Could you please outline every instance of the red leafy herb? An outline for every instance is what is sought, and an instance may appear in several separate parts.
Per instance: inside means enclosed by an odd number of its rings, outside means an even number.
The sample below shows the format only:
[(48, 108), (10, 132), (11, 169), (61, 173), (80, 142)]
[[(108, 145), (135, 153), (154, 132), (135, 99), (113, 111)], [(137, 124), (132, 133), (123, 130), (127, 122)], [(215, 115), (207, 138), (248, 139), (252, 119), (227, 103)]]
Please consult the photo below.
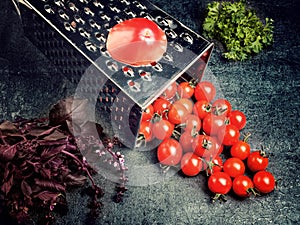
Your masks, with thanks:
[[(70, 121), (72, 111), (70, 108), (72, 98), (60, 102), (53, 107), (49, 116), (50, 122), (47, 118), (33, 119), (29, 119), (17, 118), (14, 122), (6, 121), (0, 122), (0, 214), (8, 215), (18, 221), (19, 224), (29, 224), (31, 212), (34, 208), (44, 209), (43, 216), (39, 222), (43, 224), (50, 224), (54, 219), (53, 211), (57, 208), (63, 212), (62, 208), (67, 209), (67, 202), (65, 197), (67, 193), (67, 188), (71, 186), (82, 186), (90, 179), (91, 185), (88, 192), (91, 197), (91, 201), (88, 207), (91, 208), (91, 215), (97, 216), (102, 204), (99, 200), (104, 194), (103, 190), (95, 183), (93, 176), (96, 172), (87, 162), (81, 151), (91, 152), (99, 148), (99, 158), (103, 156), (103, 162), (113, 166), (109, 169), (114, 169), (119, 179), (115, 201), (120, 202), (126, 190), (125, 185), (127, 178), (125, 174), (126, 169), (123, 156), (119, 152), (115, 153), (112, 149), (115, 144), (119, 144), (116, 138), (112, 139), (107, 138), (103, 143), (88, 133), (89, 129), (85, 126), (96, 126), (99, 134), (103, 131), (100, 125), (85, 121)], [(85, 138), (80, 140), (74, 137), (69, 124), (85, 131)], [(75, 106), (79, 109), (85, 107), (86, 101), (82, 101), (77, 100)], [(102, 154), (104, 152), (109, 154)]]

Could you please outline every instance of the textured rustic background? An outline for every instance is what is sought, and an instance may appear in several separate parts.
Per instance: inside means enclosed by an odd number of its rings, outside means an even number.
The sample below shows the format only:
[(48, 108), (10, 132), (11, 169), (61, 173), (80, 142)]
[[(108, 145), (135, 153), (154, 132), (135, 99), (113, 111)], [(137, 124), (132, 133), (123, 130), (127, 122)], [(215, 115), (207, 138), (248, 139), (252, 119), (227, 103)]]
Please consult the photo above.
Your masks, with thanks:
[[(113, 184), (99, 177), (99, 181), (105, 189), (106, 194), (102, 201), (104, 205), (103, 212), (97, 220), (93, 221), (87, 218), (86, 202), (77, 189), (68, 195), (70, 206), (69, 211), (64, 217), (58, 217), (56, 224), (68, 224), (72, 225), (87, 224), (145, 224), (162, 224), (166, 225), (177, 224), (214, 224), (218, 223), (227, 224), (300, 224), (299, 199), (300, 195), (299, 158), (300, 151), (299, 144), (300, 133), (299, 128), (300, 104), (299, 100), (300, 80), (300, 53), (299, 4), (294, 0), (253, 1), (247, 1), (258, 13), (261, 18), (269, 17), (275, 20), (274, 45), (246, 62), (229, 62), (221, 58), (220, 45), (216, 45), (209, 65), (209, 69), (217, 79), (223, 93), (226, 98), (231, 101), (233, 108), (240, 109), (247, 115), (248, 121), (246, 130), (252, 133), (250, 143), (253, 149), (259, 148), (262, 143), (271, 153), (269, 170), (273, 172), (278, 180), (278, 189), (267, 196), (259, 197), (241, 200), (229, 195), (226, 203), (211, 203), (206, 184), (206, 179), (203, 174), (193, 178), (186, 178), (178, 174), (155, 184), (142, 187), (130, 187), (122, 204), (116, 204), (111, 201), (113, 190)], [(73, 93), (77, 83), (69, 77), (63, 76), (59, 70), (54, 70), (44, 57), (24, 35), (20, 29), (21, 25), (8, 0), (2, 0), (0, 4), (1, 8), (0, 33), (0, 72), (1, 76), (0, 85), (1, 96), (0, 107), (0, 119), (11, 119), (17, 115), (25, 117), (37, 117), (47, 115), (50, 105), (60, 99)], [(200, 34), (206, 5), (212, 1), (190, 0), (151, 0), (157, 5), (186, 25)], [(129, 165), (141, 164), (145, 161), (154, 160), (153, 153), (146, 152), (146, 157), (139, 152), (122, 149)], [(133, 176), (129, 173), (129, 179), (139, 181), (140, 177)]]

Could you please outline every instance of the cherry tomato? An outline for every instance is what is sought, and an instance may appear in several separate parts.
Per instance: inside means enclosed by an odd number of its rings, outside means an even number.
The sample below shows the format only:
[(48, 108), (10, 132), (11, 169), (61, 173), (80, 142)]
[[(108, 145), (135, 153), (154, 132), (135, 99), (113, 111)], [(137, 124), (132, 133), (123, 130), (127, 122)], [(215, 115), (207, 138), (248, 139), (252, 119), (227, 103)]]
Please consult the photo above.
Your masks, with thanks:
[(253, 179), (254, 187), (261, 193), (267, 194), (268, 193), (272, 192), (275, 188), (275, 179), (272, 173), (267, 171), (259, 171), (254, 175)]
[(202, 168), (202, 161), (200, 157), (195, 154), (191, 152), (188, 152), (184, 154), (181, 160), (181, 169), (184, 174), (188, 176), (195, 176), (199, 174), (201, 172)]
[(154, 113), (158, 113), (157, 114), (162, 116), (164, 117), (167, 111), (171, 105), (171, 102), (167, 100), (162, 98), (160, 98), (156, 99), (153, 103)]
[(218, 99), (214, 101), (212, 105), (212, 112), (217, 115), (225, 115), (225, 116), (229, 114), (231, 111), (232, 107), (230, 103), (230, 102), (225, 99)]
[(232, 186), (232, 181), (230, 177), (227, 173), (223, 172), (216, 172), (211, 175), (208, 180), (208, 187), (210, 191), (214, 193), (223, 195), (227, 194), (230, 190)]
[(152, 125), (152, 131), (155, 138), (162, 140), (168, 138), (170, 138), (174, 129), (174, 124), (170, 123), (169, 121), (165, 119), (161, 119), (160, 121), (156, 122)]
[(159, 145), (157, 151), (157, 156), (160, 163), (164, 165), (173, 166), (177, 165), (181, 160), (182, 156), (182, 148), (179, 142), (174, 139), (170, 138), (162, 141)]
[(187, 115), (189, 114), (185, 106), (181, 104), (172, 104), (169, 108), (169, 110), (167, 114), (168, 119), (171, 123), (175, 124), (179, 124), (183, 123)]
[(230, 151), (231, 156), (234, 157), (238, 158), (242, 160), (245, 160), (250, 154), (250, 146), (247, 142), (240, 140), (239, 141), (232, 145)]
[(226, 125), (224, 129), (220, 129), (218, 132), (217, 137), (218, 135), (218, 139), (223, 145), (227, 146), (231, 146), (238, 142), (239, 140), (240, 134), (239, 130), (233, 125), (230, 124)]
[(244, 175), (240, 175), (234, 178), (232, 187), (235, 194), (241, 197), (249, 197), (251, 193), (255, 193), (254, 190), (254, 185), (252, 181), (248, 176)]
[(142, 113), (142, 119), (140, 120), (144, 121), (148, 121), (151, 120), (154, 114), (154, 109), (153, 105), (149, 105)]
[(114, 26), (110, 31), (108, 35), (106, 47), (112, 58), (118, 61), (134, 66), (143, 66), (151, 64), (153, 62), (157, 62), (163, 55), (166, 51), (167, 47), (167, 40), (166, 36), (164, 32), (157, 24), (152, 21), (145, 18), (133, 18), (120, 23)]
[(215, 147), (216, 155), (220, 155), (223, 151), (224, 147), (218, 140), (216, 137), (210, 137), (213, 143), (214, 142), (215, 143)]
[(246, 117), (244, 113), (238, 110), (234, 110), (230, 112), (228, 116), (230, 123), (231, 124), (235, 125), (239, 130), (243, 129), (246, 125)]
[(179, 142), (181, 145), (184, 152), (192, 152), (194, 151), (193, 147), (193, 143), (196, 139), (192, 134), (192, 132), (188, 131), (184, 131), (186, 132), (183, 132), (180, 136)]
[(195, 138), (197, 139), (192, 143), (193, 150), (194, 148), (194, 153), (203, 158), (210, 160), (210, 158), (213, 158), (216, 154), (216, 146), (214, 140), (210, 136), (204, 135), (199, 135)]
[(175, 95), (177, 91), (177, 83), (175, 82), (173, 82), (163, 93), (160, 97), (168, 100), (172, 99)]
[(223, 171), (229, 175), (229, 176), (234, 178), (235, 177), (240, 176), (238, 175), (243, 175), (245, 172), (245, 165), (243, 161), (237, 158), (232, 157), (234, 158), (229, 158), (224, 162), (223, 167)]
[(198, 133), (201, 128), (201, 120), (198, 118), (199, 117), (193, 114), (188, 114), (185, 119), (184, 122), (184, 126), (185, 124), (184, 129), (185, 131), (189, 131), (193, 134)]
[(181, 98), (174, 102), (174, 104), (182, 104), (187, 110), (189, 114), (190, 112), (190, 115), (193, 111), (193, 108), (194, 104), (192, 100), (187, 98)]
[(268, 157), (266, 156), (265, 152), (261, 151), (253, 151), (255, 152), (251, 152), (247, 159), (247, 165), (249, 169), (253, 172), (259, 171), (261, 170), (265, 170), (267, 168), (269, 161)]
[(224, 130), (225, 128), (225, 123), (226, 117), (222, 115), (218, 116), (211, 113), (207, 114), (209, 115), (206, 115), (204, 119), (203, 118), (202, 128), (205, 134), (208, 135), (212, 136), (216, 136), (220, 130)]
[(214, 98), (216, 94), (216, 89), (214, 85), (211, 82), (207, 81), (202, 81), (197, 84), (194, 90), (194, 97), (195, 97), (197, 101), (204, 100), (211, 102)]
[(211, 112), (211, 107), (212, 107), (210, 103), (208, 101), (204, 100), (198, 100), (200, 101), (196, 101), (193, 107), (193, 113), (196, 115), (202, 120)]
[(141, 121), (139, 131), (139, 136), (144, 140), (147, 142), (151, 140), (152, 138), (152, 123), (148, 121)]
[(222, 158), (218, 155), (217, 154), (214, 158), (209, 161), (208, 160), (205, 166), (206, 172), (209, 175), (214, 174), (214, 173), (222, 171), (223, 167), (223, 162)]
[(183, 82), (178, 85), (178, 91), (177, 89), (180, 98), (191, 98), (194, 94), (194, 89), (193, 85), (189, 82), (185, 81), (187, 82)]

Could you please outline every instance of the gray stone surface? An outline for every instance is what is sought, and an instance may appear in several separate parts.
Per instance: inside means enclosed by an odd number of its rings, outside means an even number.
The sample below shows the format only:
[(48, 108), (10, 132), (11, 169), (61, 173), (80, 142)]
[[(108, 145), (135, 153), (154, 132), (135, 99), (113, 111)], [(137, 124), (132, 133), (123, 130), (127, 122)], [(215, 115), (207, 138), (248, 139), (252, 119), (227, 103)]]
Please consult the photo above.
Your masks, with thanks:
[[(299, 200), (300, 194), (299, 158), (300, 150), (299, 146), (300, 138), (299, 124), (300, 108), (299, 96), (300, 84), (300, 60), (299, 13), (296, 8), (296, 2), (292, 0), (282, 1), (278, 0), (272, 1), (250, 1), (249, 4), (263, 17), (272, 17), (275, 21), (274, 45), (246, 62), (229, 62), (223, 59), (218, 44), (213, 52), (209, 67), (219, 84), (224, 96), (231, 101), (233, 108), (242, 110), (247, 116), (248, 120), (245, 131), (252, 133), (249, 143), (253, 149), (259, 148), (262, 143), (273, 154), (270, 158), (269, 170), (274, 173), (278, 182), (278, 189), (266, 196), (254, 197), (243, 200), (238, 199), (229, 194), (227, 203), (211, 203), (206, 184), (206, 178), (203, 174), (189, 179), (178, 174), (166, 178), (155, 184), (144, 186), (130, 186), (123, 203), (117, 204), (111, 201), (114, 185), (100, 176), (96, 179), (105, 189), (106, 193), (102, 201), (104, 205), (102, 214), (95, 222), (86, 218), (87, 214), (85, 198), (80, 195), (80, 190), (74, 190), (68, 196), (70, 205), (68, 214), (57, 219), (56, 225), (107, 224), (120, 224), (127, 225), (138, 224), (149, 225), (159, 224), (163, 225), (184, 224), (300, 224)], [(9, 69), (7, 62), (14, 64), (13, 58), (7, 59), (1, 55), (0, 106), (0, 119), (10, 119), (16, 115), (27, 117), (46, 116), (50, 105), (60, 99), (72, 93), (77, 85), (59, 74), (44, 73), (38, 70), (31, 76), (13, 73), (13, 69)], [(204, 13), (204, 9), (209, 1), (191, 0), (174, 1), (160, 0), (153, 0), (154, 3), (197, 32), (201, 33), (201, 26)], [(142, 165), (155, 162), (154, 152), (138, 152), (125, 149), (121, 149), (125, 155), (128, 165)], [(133, 184), (142, 178), (129, 171), (129, 178)], [(150, 174), (140, 174), (150, 178), (161, 175), (154, 172)], [(2, 33), (1, 39), (6, 35)]]

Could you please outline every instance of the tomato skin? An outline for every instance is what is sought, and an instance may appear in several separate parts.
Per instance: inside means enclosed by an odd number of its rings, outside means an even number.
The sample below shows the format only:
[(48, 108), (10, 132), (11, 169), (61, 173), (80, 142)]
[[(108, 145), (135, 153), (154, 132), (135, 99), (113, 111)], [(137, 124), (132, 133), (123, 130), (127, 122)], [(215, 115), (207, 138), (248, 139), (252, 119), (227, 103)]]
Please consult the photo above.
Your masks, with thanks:
[(162, 141), (158, 147), (157, 152), (157, 157), (160, 163), (164, 165), (173, 166), (177, 165), (181, 160), (182, 156), (182, 148), (179, 142), (174, 139), (170, 138)]
[(177, 91), (177, 84), (178, 83), (174, 82), (169, 86), (167, 88), (160, 97), (164, 99), (170, 100), (171, 99), (176, 95)]
[(240, 130), (242, 130), (246, 125), (246, 119), (247, 121), (245, 114), (242, 112), (238, 110), (234, 110), (229, 113), (228, 118), (230, 122), (230, 124), (236, 125), (235, 126)]
[(151, 120), (154, 114), (154, 109), (153, 105), (149, 105), (142, 113), (142, 117), (141, 120), (143, 121), (147, 121)]
[(216, 95), (216, 89), (214, 85), (211, 82), (207, 81), (202, 81), (197, 84), (194, 90), (194, 95), (197, 101), (204, 100), (211, 102), (214, 98)]
[(188, 115), (187, 115), (184, 121), (185, 127), (184, 125), (184, 130), (187, 131), (189, 131), (193, 133), (194, 134), (198, 132), (201, 128), (201, 121), (196, 115), (190, 114)]
[(208, 101), (204, 100), (199, 100), (194, 103), (193, 109), (193, 113), (196, 115), (202, 120), (211, 112), (211, 107), (212, 107), (210, 103)]
[(191, 98), (194, 94), (194, 88), (190, 83), (186, 81), (187, 82), (181, 82), (178, 86), (177, 92), (178, 92), (180, 98)]
[(226, 117), (222, 115), (218, 116), (211, 113), (207, 114), (203, 120), (202, 127), (205, 134), (212, 136), (216, 136), (220, 130), (224, 130), (225, 128), (225, 123)]
[(181, 104), (172, 104), (169, 108), (169, 110), (167, 116), (169, 121), (174, 124), (179, 124), (183, 123), (187, 115), (189, 114), (185, 106)]
[(188, 176), (195, 176), (199, 174), (202, 170), (202, 161), (200, 157), (195, 154), (191, 152), (188, 152), (184, 154), (181, 160), (181, 169), (184, 174)]
[(171, 102), (167, 100), (162, 98), (160, 98), (156, 99), (153, 103), (154, 113), (158, 113), (157, 114), (162, 116), (164, 117), (167, 111), (171, 105)]
[(240, 140), (238, 142), (231, 146), (230, 153), (232, 157), (234, 157), (238, 158), (242, 160), (245, 160), (250, 154), (250, 146), (247, 142)]
[(166, 51), (167, 47), (167, 39), (165, 34), (163, 30), (154, 22), (145, 18), (135, 18), (126, 20), (114, 26), (110, 31), (108, 35), (107, 40), (106, 46), (108, 51), (113, 58), (118, 61), (134, 66), (141, 66), (148, 65), (159, 60), (163, 55)]
[(234, 178), (232, 187), (235, 194), (241, 197), (249, 197), (252, 190), (253, 190), (254, 186), (253, 182), (252, 181), (248, 176), (244, 175), (241, 175)]
[(231, 146), (238, 142), (239, 140), (240, 134), (239, 130), (233, 125), (229, 124), (227, 125), (226, 125), (224, 129), (220, 129), (217, 134), (218, 138), (218, 139), (223, 145), (227, 146)]
[(264, 152), (260, 151), (253, 151), (255, 152), (251, 152), (247, 159), (247, 165), (249, 169), (253, 172), (256, 172), (261, 170), (265, 170), (267, 168), (269, 161), (268, 157), (266, 156)]
[(221, 172), (223, 168), (223, 162), (222, 158), (218, 155), (216, 155), (213, 159), (208, 162), (208, 166), (207, 164), (204, 165), (206, 166), (204, 166), (208, 175), (209, 175), (213, 174), (217, 172)]
[(184, 131), (180, 136), (179, 142), (181, 145), (184, 152), (192, 152), (194, 151), (193, 144), (193, 143), (196, 139), (196, 137), (194, 137), (190, 131)]
[(254, 187), (261, 193), (266, 194), (272, 192), (275, 188), (275, 179), (272, 173), (267, 171), (259, 171), (254, 175), (253, 179)]
[(165, 119), (161, 119), (161, 120), (157, 122), (152, 125), (152, 130), (153, 136), (157, 138), (158, 139), (162, 140), (168, 138), (170, 138), (174, 129), (174, 124), (170, 123), (169, 121)]
[(208, 180), (208, 187), (210, 191), (217, 194), (221, 194), (223, 195), (227, 194), (230, 190), (232, 186), (232, 181), (230, 177), (227, 173), (223, 172), (216, 172), (211, 175)]
[(145, 141), (148, 142), (148, 141), (152, 140), (152, 123), (148, 121), (141, 121), (139, 131), (139, 136), (142, 136)]
[(229, 101), (225, 99), (218, 99), (214, 101), (212, 105), (212, 112), (217, 115), (223, 115), (227, 116), (231, 111), (232, 107)]
[(237, 158), (229, 158), (224, 162), (223, 167), (223, 171), (229, 175), (229, 176), (234, 178), (235, 177), (240, 176), (238, 175), (243, 175), (245, 172), (245, 165), (243, 161)]
[(189, 114), (192, 114), (193, 110), (193, 108), (194, 104), (192, 100), (187, 98), (181, 98), (174, 102), (174, 104), (182, 104), (187, 110)]
[(209, 136), (205, 135), (198, 135), (195, 139), (195, 140), (192, 144), (193, 150), (194, 148), (194, 153), (201, 157), (206, 159), (209, 160), (215, 156), (217, 155), (216, 146), (214, 139)]

